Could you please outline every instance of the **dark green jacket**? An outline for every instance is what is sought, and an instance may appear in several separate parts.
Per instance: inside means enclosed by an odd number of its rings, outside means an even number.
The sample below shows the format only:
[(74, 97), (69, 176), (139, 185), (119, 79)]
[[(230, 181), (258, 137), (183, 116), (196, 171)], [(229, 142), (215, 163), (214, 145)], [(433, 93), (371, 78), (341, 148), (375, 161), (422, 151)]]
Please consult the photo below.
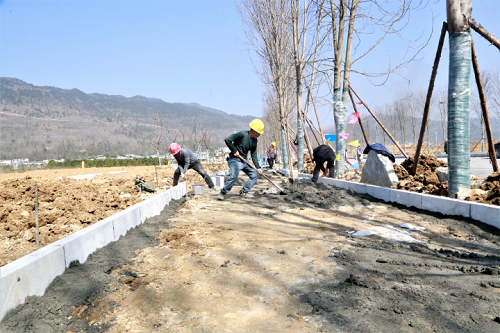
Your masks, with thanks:
[(256, 168), (260, 169), (257, 153), (257, 147), (258, 139), (251, 139), (249, 136), (249, 131), (241, 131), (229, 136), (224, 140), (226, 144), (230, 151), (229, 159), (233, 159), (235, 158), (239, 160), (239, 158), (234, 156), (234, 153), (239, 152), (240, 156), (248, 160), (248, 152), (250, 151), (253, 162)]

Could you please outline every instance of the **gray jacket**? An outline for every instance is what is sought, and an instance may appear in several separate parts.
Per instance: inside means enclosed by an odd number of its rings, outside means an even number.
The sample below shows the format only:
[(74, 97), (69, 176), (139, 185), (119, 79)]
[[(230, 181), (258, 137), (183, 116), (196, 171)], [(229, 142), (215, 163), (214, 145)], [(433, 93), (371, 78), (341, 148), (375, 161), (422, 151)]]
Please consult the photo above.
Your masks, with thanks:
[(188, 168), (194, 166), (197, 162), (198, 164), (199, 160), (196, 155), (189, 150), (187, 149), (181, 149), (180, 153), (178, 156), (174, 156), (178, 164), (180, 170), (182, 174), (185, 174)]

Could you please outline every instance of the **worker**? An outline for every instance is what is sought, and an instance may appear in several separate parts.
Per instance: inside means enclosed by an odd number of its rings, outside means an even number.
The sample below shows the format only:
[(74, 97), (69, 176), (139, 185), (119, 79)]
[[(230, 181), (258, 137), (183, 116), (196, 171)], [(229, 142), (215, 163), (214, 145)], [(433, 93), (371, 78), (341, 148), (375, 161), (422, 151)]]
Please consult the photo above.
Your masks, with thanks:
[(358, 163), (361, 163), (362, 152), (361, 145), (360, 147), (359, 143), (356, 151)]
[[(315, 168), (313, 172), (312, 182), (316, 184), (320, 173), (320, 170), (323, 171), (323, 177), (328, 177), (333, 178), (335, 173), (334, 169), (334, 165), (336, 157), (335, 151), (328, 145), (322, 144), (324, 145), (320, 145), (313, 150), (313, 160), (315, 163)], [(326, 169), (324, 166), (325, 161), (327, 164)]]
[(137, 190), (139, 193), (143, 191), (150, 192), (156, 192), (156, 190), (150, 183), (145, 181), (144, 177), (141, 176), (140, 178), (139, 176), (135, 178), (135, 186)]
[(350, 165), (352, 165), (348, 159), (349, 155), (348, 157), (348, 151), (346, 147), (345, 152), (345, 162)]
[[(250, 198), (254, 196), (249, 193), (250, 189), (254, 186), (258, 179), (258, 175), (262, 175), (262, 171), (258, 161), (257, 150), (258, 137), (263, 133), (264, 125), (260, 119), (255, 119), (249, 123), (250, 131), (240, 131), (225, 138), (225, 142), (230, 151), (229, 157), (227, 159), (228, 164), (231, 173), (223, 188), (221, 190), (218, 196), (218, 200), (224, 200), (226, 195), (232, 188), (239, 175), (240, 171), (242, 171), (250, 178), (248, 180), (240, 191), (240, 196)], [(240, 159), (248, 160), (248, 153), (250, 152), (256, 170), (252, 168)]]
[(273, 169), (274, 162), (276, 157), (276, 152), (275, 148), (276, 146), (276, 142), (272, 142), (271, 146), (268, 149), (266, 153), (270, 169)]
[(185, 174), (188, 169), (192, 169), (199, 173), (203, 178), (209, 187), (211, 192), (216, 192), (216, 188), (211, 178), (205, 171), (202, 165), (196, 155), (187, 149), (183, 149), (176, 143), (172, 143), (169, 148), (171, 153), (174, 157), (178, 163), (178, 167), (174, 173), (173, 186), (175, 186), (178, 184), (179, 176), (183, 179), (185, 178)]

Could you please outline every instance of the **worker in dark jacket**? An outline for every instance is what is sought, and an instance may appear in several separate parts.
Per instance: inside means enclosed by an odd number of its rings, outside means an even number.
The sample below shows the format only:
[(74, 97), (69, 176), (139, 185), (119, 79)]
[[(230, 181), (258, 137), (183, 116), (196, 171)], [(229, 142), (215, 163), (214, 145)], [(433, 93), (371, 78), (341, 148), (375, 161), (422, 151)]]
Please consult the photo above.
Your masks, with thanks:
[[(313, 173), (312, 182), (317, 183), (320, 174), (320, 170), (323, 171), (323, 176), (333, 178), (334, 176), (334, 165), (336, 157), (335, 152), (329, 145), (320, 145), (313, 150), (313, 160), (315, 163), (315, 168)], [(326, 170), (324, 165), (325, 161), (327, 163)]]
[(173, 186), (178, 185), (179, 175), (183, 180), (188, 169), (193, 169), (199, 173), (202, 176), (209, 187), (211, 192), (215, 192), (216, 190), (215, 186), (211, 178), (205, 171), (202, 165), (196, 155), (187, 149), (183, 149), (176, 143), (172, 143), (169, 148), (171, 153), (178, 163), (178, 167), (174, 173)]
[[(231, 190), (241, 171), (248, 175), (249, 179), (240, 191), (240, 195), (244, 197), (254, 197), (249, 192), (257, 181), (258, 175), (262, 175), (262, 171), (258, 160), (257, 151), (257, 138), (263, 133), (264, 125), (260, 119), (256, 119), (249, 123), (250, 129), (249, 131), (241, 131), (229, 136), (225, 139), (225, 143), (230, 150), (230, 153), (227, 161), (230, 169), (231, 173), (223, 188), (222, 188), (218, 197), (219, 200), (224, 200), (227, 193)], [(250, 152), (255, 168), (256, 166), (257, 171), (241, 160), (241, 158), (248, 160), (248, 153)]]

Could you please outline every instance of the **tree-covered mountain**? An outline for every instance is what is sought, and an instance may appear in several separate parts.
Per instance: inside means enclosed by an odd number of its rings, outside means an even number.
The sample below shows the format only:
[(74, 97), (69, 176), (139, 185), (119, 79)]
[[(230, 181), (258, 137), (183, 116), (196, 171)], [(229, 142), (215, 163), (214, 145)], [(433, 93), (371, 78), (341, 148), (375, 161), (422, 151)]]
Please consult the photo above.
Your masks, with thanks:
[(234, 115), (194, 103), (168, 103), (159, 99), (136, 96), (129, 98), (117, 95), (87, 94), (77, 89), (63, 89), (47, 86), (36, 86), (14, 78), (1, 77), (0, 82), (0, 159), (8, 159), (26, 157), (33, 159), (89, 157), (93, 155), (130, 153), (135, 154), (148, 154), (154, 151), (149, 145), (152, 135), (155, 140), (159, 137), (159, 127), (153, 133), (155, 113), (161, 116), (164, 133), (160, 151), (164, 153), (169, 140), (173, 140), (176, 133), (180, 132), (175, 140), (187, 146), (194, 144), (193, 128), (196, 123), (198, 141), (201, 133), (200, 128), (211, 133), (209, 147), (214, 148), (224, 146), (222, 139), (236, 130), (246, 129), (249, 122), (255, 117)]

